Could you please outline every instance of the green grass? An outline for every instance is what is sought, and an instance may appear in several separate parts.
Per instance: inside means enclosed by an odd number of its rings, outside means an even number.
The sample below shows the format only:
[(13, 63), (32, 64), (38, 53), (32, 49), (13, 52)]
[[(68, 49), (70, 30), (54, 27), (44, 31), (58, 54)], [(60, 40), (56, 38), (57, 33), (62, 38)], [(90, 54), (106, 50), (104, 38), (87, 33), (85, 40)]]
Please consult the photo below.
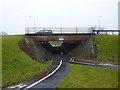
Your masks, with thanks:
[(53, 46), (59, 46), (63, 43), (49, 43)]
[(118, 35), (95, 35), (95, 42), (97, 45), (97, 59), (102, 61), (106, 61), (109, 60), (110, 61), (111, 60), (115, 62), (118, 62)]
[(65, 76), (64, 80), (63, 80), (55, 87), (60, 88), (118, 88), (118, 70), (103, 68), (94, 67), (79, 65), (75, 65), (71, 64), (70, 68), (70, 72)]
[(3, 75), (2, 80), (2, 87), (5, 87), (16, 83), (27, 79), (37, 74), (42, 72), (47, 69), (50, 65), (50, 61), (46, 64), (42, 64), (37, 62), (33, 60), (20, 49), (18, 43), (22, 42), (22, 41), (24, 37), (25, 36), (19, 35), (13, 36), (5, 35), (7, 36), (2, 36), (2, 77)]

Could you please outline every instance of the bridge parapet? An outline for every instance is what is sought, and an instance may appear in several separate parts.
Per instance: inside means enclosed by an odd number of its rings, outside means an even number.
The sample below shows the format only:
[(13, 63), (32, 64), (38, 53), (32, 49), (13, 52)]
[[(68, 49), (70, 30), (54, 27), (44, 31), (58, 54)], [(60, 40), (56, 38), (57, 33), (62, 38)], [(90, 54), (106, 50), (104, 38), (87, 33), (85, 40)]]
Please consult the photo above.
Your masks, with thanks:
[(91, 27), (27, 27), (25, 30), (25, 34), (35, 34), (35, 33), (40, 31), (41, 30), (52, 30), (53, 32), (53, 34), (69, 34), (67, 33), (72, 34), (88, 34), (89, 32), (89, 34), (93, 33), (93, 28)]

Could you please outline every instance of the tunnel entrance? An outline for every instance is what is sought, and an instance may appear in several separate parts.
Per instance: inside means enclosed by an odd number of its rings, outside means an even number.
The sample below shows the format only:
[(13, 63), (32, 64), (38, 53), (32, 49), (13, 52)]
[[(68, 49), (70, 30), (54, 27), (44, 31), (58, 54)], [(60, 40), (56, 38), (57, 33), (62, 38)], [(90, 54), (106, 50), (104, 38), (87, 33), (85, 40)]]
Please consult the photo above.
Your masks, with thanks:
[(73, 41), (68, 42), (64, 42), (60, 45), (56, 46), (52, 46), (49, 42), (40, 41), (42, 42), (39, 42), (44, 48), (53, 54), (62, 55), (67, 55), (68, 51), (69, 52), (81, 43), (81, 41), (77, 42), (79, 41), (75, 42), (74, 41), (72, 42)]

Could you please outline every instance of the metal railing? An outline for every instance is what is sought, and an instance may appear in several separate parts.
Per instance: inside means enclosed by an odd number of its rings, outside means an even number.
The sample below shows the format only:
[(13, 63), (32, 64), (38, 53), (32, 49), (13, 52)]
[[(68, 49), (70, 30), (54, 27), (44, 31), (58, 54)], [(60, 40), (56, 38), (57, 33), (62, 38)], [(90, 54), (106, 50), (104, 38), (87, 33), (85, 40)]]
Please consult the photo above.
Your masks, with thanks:
[(52, 30), (53, 32), (53, 34), (63, 34), (70, 33), (74, 34), (85, 33), (93, 33), (93, 29), (90, 27), (26, 27), (25, 30), (25, 34), (35, 34), (35, 33), (40, 31), (41, 30)]
[(96, 34), (104, 34), (109, 35), (107, 34), (114, 35), (120, 35), (120, 30), (93, 30), (93, 33)]

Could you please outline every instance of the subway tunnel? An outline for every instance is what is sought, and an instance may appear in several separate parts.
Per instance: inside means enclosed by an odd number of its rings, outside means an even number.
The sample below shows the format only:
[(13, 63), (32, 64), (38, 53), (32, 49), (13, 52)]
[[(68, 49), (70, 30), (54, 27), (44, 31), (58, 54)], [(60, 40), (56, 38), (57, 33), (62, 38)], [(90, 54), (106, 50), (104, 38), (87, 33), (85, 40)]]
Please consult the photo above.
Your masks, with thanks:
[(38, 43), (42, 44), (40, 45), (43, 47), (47, 50), (53, 54), (63, 55), (61, 54), (67, 55), (68, 51), (69, 52), (81, 43), (81, 41), (77, 41), (71, 42), (73, 41), (65, 42), (64, 42), (60, 45), (62, 46), (53, 46), (48, 42), (42, 41)]

